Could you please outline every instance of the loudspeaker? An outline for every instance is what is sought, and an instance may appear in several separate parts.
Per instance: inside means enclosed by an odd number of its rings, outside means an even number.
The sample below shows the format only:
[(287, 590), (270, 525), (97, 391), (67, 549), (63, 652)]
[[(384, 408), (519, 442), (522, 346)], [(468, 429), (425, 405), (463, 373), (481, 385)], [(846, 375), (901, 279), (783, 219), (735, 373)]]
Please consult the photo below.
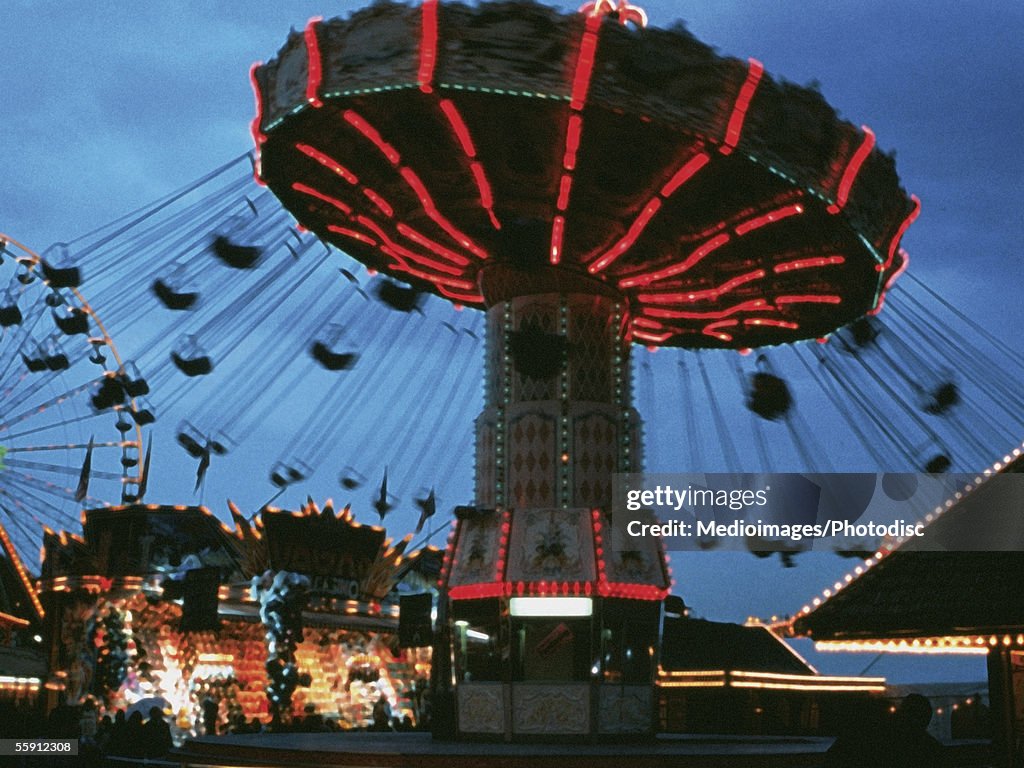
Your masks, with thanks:
[(424, 647), (433, 645), (432, 596), (429, 592), (420, 594), (406, 595), (400, 597), (399, 631), (398, 635), (400, 647)]

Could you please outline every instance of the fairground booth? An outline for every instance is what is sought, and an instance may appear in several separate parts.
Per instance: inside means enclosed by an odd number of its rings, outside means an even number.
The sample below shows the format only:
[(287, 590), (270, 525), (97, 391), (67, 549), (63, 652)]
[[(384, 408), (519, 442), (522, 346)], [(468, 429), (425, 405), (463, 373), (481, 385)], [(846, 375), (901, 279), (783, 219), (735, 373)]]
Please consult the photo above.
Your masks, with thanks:
[(614, 554), (604, 540), (604, 517), (599, 511), (551, 508), (510, 511), (462, 509), (450, 541), (442, 576), (448, 600), (448, 628), (454, 664), (448, 679), (454, 684), (457, 728), (459, 736), (516, 739), (649, 735), (655, 731), (655, 692), (662, 604), (669, 583), (664, 557), (654, 539), (646, 548)]
[[(42, 646), (42, 611), (30, 576), (4, 528), (0, 525), (0, 704), (1, 720), (15, 710), (38, 711), (46, 670), (46, 655)], [(4, 723), (0, 722), (0, 734), (16, 735)]]
[(664, 622), (658, 683), (659, 730), (666, 733), (687, 733), (810, 736), (835, 735), (855, 703), (872, 699), (881, 706), (887, 689), (884, 677), (822, 675), (777, 635), (773, 628), (751, 621), (744, 625), (667, 615)]
[(167, 711), (179, 733), (241, 731), (259, 724), (286, 725), (301, 717), (342, 729), (368, 727), (382, 695), (392, 716), (415, 724), (421, 716), (422, 697), (430, 672), (430, 648), (401, 649), (397, 641), (399, 588), (418, 590), (437, 581), (441, 552), (429, 548), (404, 556), (408, 538), (393, 546), (383, 528), (358, 524), (348, 508), (336, 511), (330, 503), (319, 509), (312, 501), (298, 512), (264, 509), (251, 524), (233, 507), (234, 531), (204, 508), (139, 505), (84, 511), (82, 536), (46, 532), (40, 589), (50, 644), (49, 704), (79, 704), (92, 697), (103, 711), (140, 709), (146, 717), (152, 705)]
[(1024, 598), (1024, 530), (1018, 480), (1024, 467), (1021, 447), (981, 474), (941, 506), (928, 513), (924, 538), (884, 545), (859, 567), (804, 606), (782, 629), (794, 635), (813, 638), (819, 651), (981, 656), (987, 660), (989, 711), (981, 712), (982, 698), (978, 693), (947, 709), (935, 709), (934, 718), (990, 721), (992, 744), (991, 764), (1000, 768), (1020, 765), (1024, 755)]

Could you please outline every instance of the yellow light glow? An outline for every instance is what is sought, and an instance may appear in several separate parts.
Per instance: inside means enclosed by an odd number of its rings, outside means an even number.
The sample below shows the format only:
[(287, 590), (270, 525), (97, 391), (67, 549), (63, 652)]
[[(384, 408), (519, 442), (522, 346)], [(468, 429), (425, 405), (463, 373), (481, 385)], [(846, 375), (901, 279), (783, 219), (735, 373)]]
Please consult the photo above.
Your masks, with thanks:
[[(981, 646), (974, 644), (978, 641), (967, 637), (930, 638), (931, 644), (927, 644), (922, 640), (873, 640), (851, 641), (819, 641), (815, 643), (816, 650), (831, 652), (857, 652), (888, 653), (964, 655), (987, 655), (988, 648), (983, 639), (977, 638), (982, 642)], [(998, 639), (992, 637), (990, 641)]]

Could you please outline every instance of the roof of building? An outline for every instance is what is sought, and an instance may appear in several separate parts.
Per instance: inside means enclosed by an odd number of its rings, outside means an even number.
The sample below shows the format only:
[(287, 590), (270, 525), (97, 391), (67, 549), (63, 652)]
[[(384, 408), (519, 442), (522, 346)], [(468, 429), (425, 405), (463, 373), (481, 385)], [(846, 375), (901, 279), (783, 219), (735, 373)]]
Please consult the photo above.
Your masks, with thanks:
[(1017, 634), (1024, 632), (1024, 531), (1019, 489), (1024, 463), (1023, 457), (986, 471), (987, 480), (972, 488), (945, 511), (938, 510), (921, 538), (909, 539), (890, 553), (881, 552), (870, 558), (849, 583), (838, 582), (812, 607), (805, 607), (789, 626), (790, 632), (820, 640), (875, 640)]
[(1024, 626), (1024, 552), (921, 552), (901, 551), (884, 558), (848, 586), (834, 594), (814, 611), (794, 621), (794, 632), (819, 640), (834, 639), (875, 639), (1017, 632)]
[(661, 655), (661, 667), (668, 671), (695, 671), (702, 670), (759, 672), (802, 675), (814, 675), (815, 671), (770, 630), (763, 626), (748, 626), (695, 619), (669, 617), (665, 619)]

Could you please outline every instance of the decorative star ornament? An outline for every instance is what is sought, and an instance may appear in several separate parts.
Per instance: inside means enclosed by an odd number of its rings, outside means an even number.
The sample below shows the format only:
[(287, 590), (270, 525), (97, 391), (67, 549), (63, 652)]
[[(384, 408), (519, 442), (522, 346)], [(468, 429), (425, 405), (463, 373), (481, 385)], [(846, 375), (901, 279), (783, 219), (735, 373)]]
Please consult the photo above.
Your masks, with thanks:
[(644, 10), (638, 6), (633, 5), (626, 0), (618, 0), (617, 4), (610, 0), (593, 0), (586, 3), (579, 8), (579, 12), (592, 17), (610, 15), (614, 14), (623, 26), (631, 22), (640, 27), (647, 27), (647, 16)]

